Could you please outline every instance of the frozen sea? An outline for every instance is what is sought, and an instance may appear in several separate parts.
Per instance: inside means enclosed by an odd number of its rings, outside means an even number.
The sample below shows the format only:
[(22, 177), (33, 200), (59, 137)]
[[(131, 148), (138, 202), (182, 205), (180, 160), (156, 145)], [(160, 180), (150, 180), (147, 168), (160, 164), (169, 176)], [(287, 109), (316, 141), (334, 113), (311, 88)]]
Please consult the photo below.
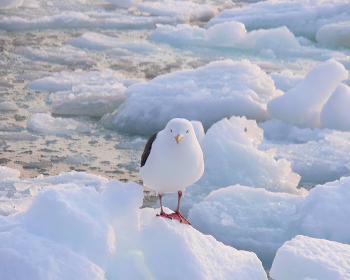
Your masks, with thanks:
[[(322, 228), (319, 234), (305, 226), (305, 219), (318, 210), (311, 207), (307, 210), (308, 201), (317, 201), (317, 191), (331, 182), (350, 177), (350, 56), (350, 4), (349, 0), (242, 1), (220, 0), (70, 0), (0, 0), (0, 165), (12, 169), (0, 169), (0, 234), (23, 222), (31, 233), (63, 244), (79, 254), (94, 255), (94, 249), (75, 250), (74, 242), (37, 229), (29, 230), (36, 222), (18, 221), (18, 213), (40, 213), (39, 204), (31, 206), (38, 194), (48, 186), (75, 185), (62, 187), (64, 195), (80, 198), (83, 194), (74, 187), (92, 187), (102, 196), (109, 190), (108, 180), (115, 179), (121, 182), (143, 185), (138, 173), (143, 149), (150, 135), (162, 129), (169, 120), (176, 116), (194, 120), (204, 154), (206, 170), (202, 178), (184, 193), (183, 212), (195, 221), (192, 225), (202, 233), (212, 235), (227, 246), (256, 253), (266, 270), (270, 269), (277, 250), (287, 241), (299, 234), (349, 244), (350, 240), (345, 236), (349, 229), (343, 229), (344, 235), (333, 235), (332, 228)], [(88, 257), (98, 268), (91, 267), (90, 279), (100, 279), (94, 273), (109, 279), (123, 279), (110, 267), (130, 251), (126, 249), (109, 263), (106, 252), (100, 252), (101, 257)], [(156, 259), (140, 240), (140, 251), (146, 259), (147, 270), (136, 265), (143, 277), (134, 279), (165, 279), (162, 272), (153, 269), (147, 258)], [(143, 186), (143, 202), (129, 202), (136, 207), (157, 207), (156, 194)], [(169, 195), (164, 198), (169, 208), (176, 207), (176, 196)], [(257, 227), (258, 222), (246, 223), (247, 217), (253, 221), (260, 220), (263, 214), (271, 219)], [(140, 223), (146, 225), (152, 210), (146, 208)], [(284, 205), (282, 210), (273, 208), (270, 213), (263, 212), (273, 204)], [(280, 268), (274, 268), (275, 276), (289, 273)], [(245, 208), (250, 204), (257, 205), (254, 214)], [(50, 190), (39, 197), (43, 206)], [(201, 216), (205, 209), (215, 209), (207, 216)], [(150, 226), (139, 238), (146, 238), (151, 230)], [(257, 272), (250, 279), (265, 279)], [(26, 233), (17, 232), (11, 234), (25, 238)], [(224, 202), (225, 193), (234, 200)], [(261, 196), (265, 198), (256, 202), (254, 196)], [(305, 274), (292, 279), (307, 279)], [(109, 235), (107, 221), (104, 235)], [(111, 223), (115, 231), (121, 227)], [(237, 209), (230, 204), (237, 203)], [(203, 276), (192, 274), (199, 279)]]

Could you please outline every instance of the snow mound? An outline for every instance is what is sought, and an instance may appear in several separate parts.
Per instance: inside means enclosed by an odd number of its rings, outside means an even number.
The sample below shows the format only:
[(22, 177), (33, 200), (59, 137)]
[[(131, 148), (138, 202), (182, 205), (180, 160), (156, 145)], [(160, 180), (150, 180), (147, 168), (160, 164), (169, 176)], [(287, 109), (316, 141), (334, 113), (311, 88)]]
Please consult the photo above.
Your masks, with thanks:
[[(154, 209), (139, 209), (143, 199), (143, 188), (135, 183), (123, 184), (115, 179), (108, 182), (100, 193), (88, 186), (82, 187), (70, 182), (71, 174), (63, 178), (66, 174), (59, 177), (49, 179), (65, 183), (54, 186), (47, 186), (41, 190), (23, 218), (21, 214), (1, 218), (2, 225), (0, 236), (0, 259), (7, 264), (6, 270), (0, 267), (0, 278), (17, 279), (25, 274), (36, 279), (61, 278), (90, 279), (165, 279), (170, 275), (177, 279), (216, 279), (263, 280), (267, 279), (261, 263), (254, 253), (240, 251), (216, 241), (213, 237), (204, 235), (191, 227), (172, 220), (156, 217)], [(85, 172), (79, 176), (89, 176)]]
[(250, 188), (237, 185), (214, 191), (200, 203), (193, 206), (188, 217), (193, 226), (204, 234), (210, 234), (223, 243), (239, 249), (254, 251), (266, 266), (270, 265), (277, 250), (283, 243), (299, 234), (311, 237), (325, 239), (350, 244), (350, 227), (346, 220), (350, 213), (350, 207), (348, 203), (350, 196), (350, 176), (341, 180), (317, 186), (311, 190), (307, 196), (301, 196), (279, 193), (273, 193), (263, 189)]
[(349, 2), (346, 0), (335, 1), (331, 0), (315, 0), (317, 1), (305, 0), (290, 1), (282, 0), (283, 1), (268, 0), (246, 6), (242, 8), (237, 8), (224, 10), (220, 15), (210, 20), (206, 27), (229, 21), (237, 21), (243, 23), (248, 30), (261, 29), (268, 29), (285, 26), (296, 36), (302, 36), (314, 39), (317, 31), (324, 25), (346, 21), (350, 21), (350, 11)]
[(115, 48), (120, 49), (124, 49), (130, 51), (139, 53), (142, 52), (148, 52), (158, 50), (156, 46), (145, 40), (128, 40), (116, 37), (113, 37), (102, 34), (92, 32), (88, 32), (79, 37), (75, 39), (69, 40), (67, 43), (75, 47), (84, 48), (102, 51), (109, 49), (113, 49)]
[(13, 103), (8, 101), (3, 101), (5, 102), (0, 102), (0, 111), (17, 111), (18, 109), (17, 105)]
[[(263, 188), (275, 192), (286, 192), (294, 194), (298, 194), (306, 192), (306, 190), (296, 188), (300, 180), (300, 176), (292, 171), (290, 163), (286, 159), (275, 160), (272, 154), (258, 150), (257, 147), (261, 141), (263, 136), (263, 131), (257, 125), (255, 121), (248, 120), (244, 117), (231, 117), (230, 120), (224, 119), (213, 125), (207, 132), (201, 143), (202, 150), (204, 155), (205, 169), (204, 173), (200, 180), (187, 188), (183, 195), (182, 208), (182, 212), (186, 215), (193, 204), (201, 202), (212, 191), (232, 185), (239, 184), (257, 188)], [(165, 205), (174, 209), (176, 208), (177, 198), (177, 194), (167, 194), (163, 200)]]
[(332, 47), (338, 47), (342, 46), (350, 48), (350, 21), (346, 21), (348, 22), (343, 22), (325, 25), (318, 30), (316, 36), (317, 41), (322, 44)]
[(293, 124), (306, 124), (312, 126), (320, 126), (320, 114), (323, 106), (341, 81), (346, 79), (348, 77), (348, 73), (342, 64), (332, 59), (331, 59), (310, 70), (303, 81), (296, 85), (296, 87), (288, 91), (284, 94), (273, 99), (268, 103), (267, 108), (268, 112), (272, 117), (281, 119), (282, 121)]
[(200, 203), (193, 206), (189, 213), (188, 217), (193, 227), (205, 234), (209, 234), (213, 236), (218, 240), (237, 249), (252, 251), (256, 253), (265, 266), (270, 266), (277, 250), (285, 241), (290, 239), (295, 236), (295, 232), (288, 227), (292, 220), (297, 209), (304, 200), (304, 196), (281, 193), (272, 193), (263, 189), (256, 189), (239, 185), (229, 187), (220, 189), (212, 192)]
[(193, 45), (212, 47), (219, 47), (234, 48), (238, 49), (259, 51), (264, 50), (271, 50), (277, 52), (284, 52), (289, 49), (294, 49), (300, 47), (298, 40), (294, 36), (285, 26), (274, 29), (266, 30), (255, 30), (247, 33), (244, 24), (235, 21), (231, 21), (215, 25), (207, 29), (185, 24), (175, 26), (165, 25), (160, 25), (151, 35), (149, 39), (158, 42), (165, 42), (174, 46)]
[(164, 128), (168, 121), (176, 117), (201, 121), (206, 130), (214, 123), (225, 117), (242, 116), (260, 121), (266, 120), (268, 116), (266, 110), (266, 103), (280, 93), (275, 89), (272, 79), (257, 66), (246, 60), (239, 62), (234, 62), (230, 60), (211, 62), (209, 65), (192, 70), (185, 70), (159, 76), (145, 84), (134, 85), (125, 92), (126, 100), (115, 113), (105, 116), (102, 120), (105, 127), (130, 133), (151, 134)]
[[(271, 277), (277, 280), (309, 279), (326, 280), (330, 279), (335, 280), (341, 280), (350, 278), (350, 246), (336, 242), (320, 239), (316, 239), (300, 235), (287, 242), (278, 250), (270, 272)], [(291, 267), (291, 263), (294, 265)]]
[(40, 133), (44, 134), (61, 135), (70, 135), (78, 133), (86, 133), (91, 132), (91, 127), (87, 124), (68, 118), (53, 117), (47, 114), (41, 113), (37, 113), (28, 121), (27, 126), (28, 129)]
[(59, 73), (56, 73), (52, 76), (38, 79), (30, 83), (26, 86), (27, 89), (49, 91), (67, 91), (72, 90), (74, 86), (84, 86), (82, 85), (91, 86), (96, 86), (113, 85), (117, 83), (122, 83), (126, 87), (138, 83), (143, 82), (143, 79), (128, 79), (122, 74), (116, 71), (110, 69), (106, 69), (102, 71), (96, 71), (84, 72), (80, 70), (77, 70), (73, 72), (69, 72), (63, 71)]
[(349, 112), (350, 104), (350, 87), (343, 84), (340, 84), (330, 97), (322, 109), (320, 117), (323, 126), (328, 128), (340, 130), (350, 131), (350, 110)]

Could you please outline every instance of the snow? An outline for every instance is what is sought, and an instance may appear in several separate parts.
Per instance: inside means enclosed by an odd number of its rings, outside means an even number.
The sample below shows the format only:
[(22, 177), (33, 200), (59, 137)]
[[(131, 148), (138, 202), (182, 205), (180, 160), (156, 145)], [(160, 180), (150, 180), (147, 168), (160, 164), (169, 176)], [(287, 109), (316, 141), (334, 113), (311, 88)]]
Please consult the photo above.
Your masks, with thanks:
[(0, 102), (0, 111), (17, 111), (18, 109), (17, 105), (13, 103), (8, 101), (3, 101), (5, 102)]
[[(299, 235), (287, 242), (278, 250), (270, 272), (271, 277), (277, 280), (282, 279), (288, 280), (297, 279), (304, 279), (308, 277), (308, 279), (326, 280), (330, 279), (339, 280), (350, 278), (350, 246), (335, 242), (321, 239), (317, 239)], [(289, 266), (293, 262), (293, 267)]]
[[(294, 194), (298, 194), (308, 192), (304, 189), (296, 189), (300, 180), (300, 176), (292, 171), (290, 164), (287, 160), (283, 159), (276, 161), (272, 155), (257, 148), (263, 137), (263, 131), (257, 125), (255, 121), (248, 120), (244, 117), (232, 117), (230, 120), (224, 119), (213, 125), (207, 132), (201, 143), (201, 147), (204, 155), (205, 169), (204, 173), (200, 180), (193, 185), (188, 187), (183, 194), (181, 211), (185, 216), (193, 205), (202, 201), (212, 191), (232, 185), (239, 184), (257, 188), (263, 188), (275, 192), (285, 192)], [(176, 209), (177, 203), (177, 194), (169, 194), (163, 197), (163, 205)]]
[(248, 30), (264, 29), (268, 29), (285, 26), (296, 36), (303, 36), (309, 38), (314, 39), (318, 30), (324, 25), (342, 22), (350, 20), (350, 8), (348, 0), (335, 1), (329, 0), (315, 0), (317, 1), (305, 0), (289, 1), (283, 0), (281, 1), (269, 0), (251, 4), (244, 7), (224, 10), (220, 15), (210, 20), (207, 27), (224, 22), (231, 21), (237, 21), (243, 23)]
[(285, 27), (281, 27), (268, 30), (255, 30), (247, 33), (244, 24), (235, 21), (231, 21), (215, 25), (207, 29), (185, 24), (175, 26), (165, 25), (160, 25), (151, 35), (149, 39), (158, 42), (165, 42), (175, 46), (192, 45), (219, 47), (233, 48), (245, 50), (256, 50), (254, 51), (268, 50), (285, 53), (289, 49), (298, 49), (300, 46), (298, 41), (290, 31)]
[(223, 243), (236, 248), (255, 252), (266, 266), (270, 265), (277, 250), (283, 243), (299, 234), (315, 238), (320, 238), (343, 243), (350, 244), (349, 234), (350, 228), (346, 218), (350, 215), (350, 207), (348, 203), (350, 196), (350, 177), (345, 177), (340, 180), (317, 186), (311, 190), (307, 196), (295, 195), (280, 193), (273, 193), (263, 189), (258, 189), (237, 185), (224, 188), (214, 191), (200, 203), (194, 205), (189, 214), (188, 218), (194, 227), (205, 234), (210, 234)]
[(206, 130), (214, 123), (225, 117), (238, 116), (244, 115), (248, 118), (262, 121), (267, 120), (266, 103), (276, 96), (280, 94), (276, 89), (271, 78), (257, 66), (246, 60), (236, 62), (226, 60), (214, 62), (194, 70), (185, 70), (159, 76), (145, 84), (133, 85), (125, 92), (126, 100), (115, 113), (105, 116), (102, 120), (103, 126), (125, 132), (151, 135), (155, 132), (162, 130), (170, 119), (179, 117), (202, 122)]
[(341, 46), (350, 48), (350, 21), (346, 21), (348, 22), (342, 22), (325, 25), (318, 30), (316, 34), (316, 38), (319, 43), (332, 47), (339, 47)]
[(0, 181), (4, 181), (6, 179), (18, 179), (20, 175), (20, 172), (18, 170), (10, 168), (4, 166), (0, 166)]
[(86, 133), (91, 132), (92, 128), (87, 124), (68, 118), (53, 117), (47, 114), (43, 113), (37, 113), (28, 121), (27, 126), (29, 130), (44, 134), (63, 135), (72, 135), (78, 133)]
[[(1, 224), (0, 243), (1, 261), (7, 265), (6, 270), (0, 267), (0, 276), (9, 279), (19, 279), (24, 276), (39, 279), (47, 279), (55, 277), (66, 279), (121, 279), (130, 277), (134, 279), (165, 279), (171, 273), (171, 277), (182, 279), (223, 279), (262, 280), (267, 278), (261, 263), (254, 253), (236, 250), (217, 241), (211, 236), (204, 235), (191, 227), (172, 220), (156, 217), (154, 213), (160, 209), (138, 208), (142, 205), (143, 195), (142, 187), (134, 183), (123, 184), (115, 180), (110, 180), (82, 172), (80, 173), (67, 173), (57, 176), (26, 180), (31, 187), (37, 186), (38, 180), (46, 180), (46, 185), (38, 194), (23, 217), (21, 214), (0, 217)], [(86, 184), (92, 179), (104, 184), (98, 191)], [(56, 185), (49, 184), (55, 181)]]
[(0, 3), (0, 9), (5, 9), (16, 8), (22, 5), (24, 0), (2, 0)]
[(274, 118), (278, 118), (285, 122), (299, 125), (306, 124), (312, 127), (321, 125), (320, 120), (320, 114), (323, 106), (339, 84), (348, 77), (348, 73), (342, 64), (332, 59), (331, 59), (310, 70), (303, 81), (296, 85), (296, 87), (273, 99), (267, 104), (268, 113)]
[(135, 6), (139, 3), (143, 1), (141, 0), (108, 0), (106, 1), (125, 8), (131, 8), (129, 7)]
[(273, 79), (276, 88), (283, 91), (284, 92), (288, 91), (293, 88), (302, 81), (305, 77), (306, 76), (301, 75), (297, 75), (293, 74), (293, 72), (289, 70), (285, 70), (279, 73), (272, 73), (268, 75)]
[(322, 109), (320, 118), (321, 120), (322, 126), (333, 129), (341, 130), (346, 131), (350, 131), (350, 114), (349, 110), (350, 102), (350, 87), (344, 84), (340, 84), (330, 97)]

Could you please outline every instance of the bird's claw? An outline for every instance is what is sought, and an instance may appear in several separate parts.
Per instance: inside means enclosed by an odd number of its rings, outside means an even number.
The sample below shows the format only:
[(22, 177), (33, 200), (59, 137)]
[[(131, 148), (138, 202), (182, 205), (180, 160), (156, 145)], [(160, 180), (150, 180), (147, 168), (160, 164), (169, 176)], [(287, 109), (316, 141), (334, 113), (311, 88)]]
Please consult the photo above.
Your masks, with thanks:
[(171, 215), (164, 213), (166, 212), (160, 212), (162, 213), (155, 215), (158, 217), (162, 217), (172, 219)]
[(176, 210), (175, 212), (169, 215), (171, 217), (175, 219), (180, 221), (180, 223), (191, 225), (191, 223), (184, 217), (181, 215), (183, 214), (179, 213), (181, 212)]

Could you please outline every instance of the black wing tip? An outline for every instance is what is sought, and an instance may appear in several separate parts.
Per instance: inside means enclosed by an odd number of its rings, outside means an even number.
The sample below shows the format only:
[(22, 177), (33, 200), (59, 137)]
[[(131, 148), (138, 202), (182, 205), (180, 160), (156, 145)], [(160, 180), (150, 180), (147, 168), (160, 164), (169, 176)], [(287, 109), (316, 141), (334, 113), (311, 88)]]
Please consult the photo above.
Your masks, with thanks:
[(156, 132), (150, 137), (145, 146), (143, 153), (141, 157), (141, 166), (142, 168), (145, 164), (151, 151), (152, 145), (155, 140), (157, 136), (158, 132)]

